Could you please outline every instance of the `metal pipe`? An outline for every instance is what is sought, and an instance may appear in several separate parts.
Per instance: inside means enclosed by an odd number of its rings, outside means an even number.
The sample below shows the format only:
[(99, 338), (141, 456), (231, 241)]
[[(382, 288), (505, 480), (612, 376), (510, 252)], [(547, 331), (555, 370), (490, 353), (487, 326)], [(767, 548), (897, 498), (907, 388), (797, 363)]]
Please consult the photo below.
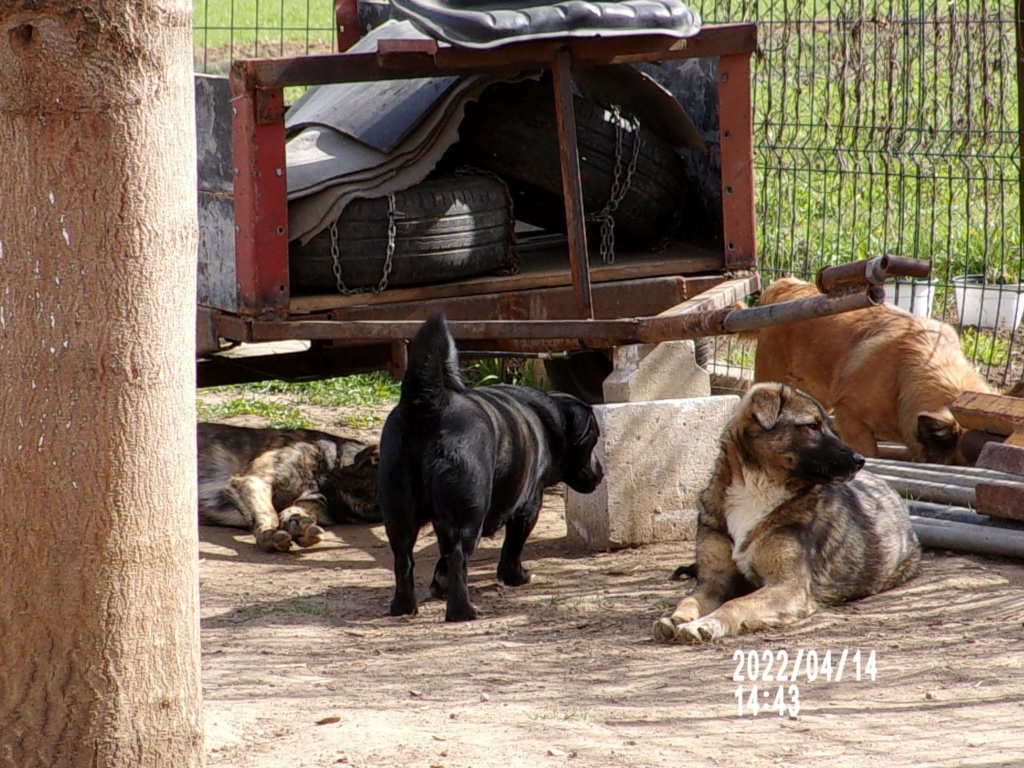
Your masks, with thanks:
[(925, 474), (941, 476), (942, 479), (957, 478), (972, 478), (975, 482), (986, 481), (1005, 482), (1018, 485), (1024, 483), (1024, 477), (996, 470), (974, 467), (949, 466), (938, 464), (918, 463), (910, 465), (904, 462), (875, 458), (868, 458), (865, 465), (866, 469), (876, 474), (909, 477), (920, 476), (923, 480)]
[(1024, 531), (1024, 522), (1007, 520), (978, 513), (968, 508), (958, 507), (921, 501), (908, 501), (907, 505), (910, 515), (937, 520), (941, 520), (995, 528), (1019, 531)]
[(1024, 531), (1018, 531), (995, 528), (988, 528), (967, 523), (933, 519), (910, 515), (913, 528), (923, 546), (931, 548), (947, 549), (972, 553), (1005, 557), (1024, 558)]
[(851, 263), (823, 268), (818, 271), (815, 282), (820, 292), (829, 293), (861, 287), (867, 285), (882, 286), (891, 277), (909, 277), (924, 278), (930, 276), (931, 266), (927, 261), (886, 255)]
[(879, 475), (881, 479), (885, 480), (898, 494), (922, 500), (965, 507), (975, 507), (975, 489), (938, 483)]
[[(823, 295), (760, 307), (676, 315), (606, 320), (450, 320), (447, 327), (454, 338), (485, 340), (508, 339), (576, 339), (589, 348), (607, 348), (630, 343), (648, 343), (732, 333), (866, 308), (880, 304), (884, 297), (883, 289), (872, 286), (863, 292), (834, 296)], [(422, 323), (418, 320), (261, 320), (252, 322), (252, 341), (272, 341), (298, 338), (316, 340), (353, 341), (412, 338)]]
[(917, 471), (913, 469), (875, 467), (871, 465), (866, 465), (866, 470), (878, 477), (887, 480), (924, 483), (963, 488), (973, 491), (979, 480), (974, 478), (959, 476), (953, 473), (942, 475), (928, 471)]
[(706, 313), (658, 317), (641, 320), (638, 341), (651, 342), (735, 333), (836, 314), (878, 305), (884, 300), (884, 290), (873, 286), (864, 291), (837, 296), (824, 295), (763, 306), (740, 309), (728, 308)]

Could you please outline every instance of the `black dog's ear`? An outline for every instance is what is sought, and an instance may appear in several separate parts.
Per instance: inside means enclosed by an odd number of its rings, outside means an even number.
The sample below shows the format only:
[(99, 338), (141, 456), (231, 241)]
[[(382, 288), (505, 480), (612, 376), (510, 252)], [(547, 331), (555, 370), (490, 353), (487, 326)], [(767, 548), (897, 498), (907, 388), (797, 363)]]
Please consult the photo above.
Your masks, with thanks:
[(962, 429), (948, 409), (944, 409), (940, 411), (918, 413), (916, 437), (929, 453), (950, 453), (956, 450), (961, 435)]
[(587, 441), (588, 436), (599, 431), (596, 420), (591, 407), (575, 396), (560, 392), (551, 392), (551, 396), (558, 404), (566, 426), (566, 435), (570, 437), (570, 444), (575, 447), (581, 445)]
[(751, 389), (749, 395), (749, 410), (751, 415), (760, 427), (765, 430), (771, 430), (777, 423), (782, 410), (786, 389), (785, 385), (778, 384), (757, 385)]

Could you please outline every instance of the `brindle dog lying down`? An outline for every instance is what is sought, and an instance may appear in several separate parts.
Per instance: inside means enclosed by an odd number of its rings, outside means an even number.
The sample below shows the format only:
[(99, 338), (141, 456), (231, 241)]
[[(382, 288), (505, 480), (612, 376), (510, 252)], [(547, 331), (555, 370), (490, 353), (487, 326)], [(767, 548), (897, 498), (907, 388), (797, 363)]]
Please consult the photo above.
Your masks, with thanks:
[(792, 624), (824, 607), (889, 590), (910, 578), (918, 571), (921, 549), (902, 499), (882, 480), (861, 470), (865, 459), (835, 436), (823, 408), (811, 397), (783, 384), (756, 384), (745, 397), (723, 435), (711, 482), (702, 494), (696, 545), (696, 589), (681, 601), (672, 614), (654, 623), (656, 640), (702, 642), (736, 634)]
[(377, 488), (378, 470), (378, 446), (313, 430), (299, 429), (250, 428), (208, 423), (198, 423), (199, 523), (251, 529), (258, 547), (268, 552), (289, 550), (294, 543), (304, 548), (320, 542), (325, 526), (346, 523), (381, 523)]

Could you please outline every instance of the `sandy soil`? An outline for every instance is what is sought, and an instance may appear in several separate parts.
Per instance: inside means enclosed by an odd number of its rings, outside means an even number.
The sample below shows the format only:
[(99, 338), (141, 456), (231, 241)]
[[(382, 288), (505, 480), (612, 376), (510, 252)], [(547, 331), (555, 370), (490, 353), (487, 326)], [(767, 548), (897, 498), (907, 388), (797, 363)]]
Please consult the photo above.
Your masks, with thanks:
[[(666, 578), (678, 564), (693, 561), (692, 544), (664, 544), (610, 553), (583, 553), (566, 547), (563, 499), (552, 492), (523, 559), (535, 575), (531, 584), (513, 590), (497, 583), (494, 572), (502, 539), (485, 540), (470, 564), (471, 592), (484, 618), (467, 624), (444, 624), (442, 603), (427, 600), (413, 619), (386, 616), (393, 583), (390, 553), (382, 526), (339, 526), (311, 550), (275, 555), (258, 552), (245, 532), (211, 528), (200, 529), (203, 665), (208, 765), (241, 768), (383, 767), (656, 766), (1024, 766), (1024, 563), (929, 552), (920, 576), (899, 590), (820, 614), (790, 629), (722, 641), (710, 647), (664, 646), (652, 641), (651, 624), (690, 587)], [(802, 648), (804, 657), (796, 683), (766, 680), (764, 665), (754, 671), (763, 707), (784, 687), (784, 705), (793, 708), (790, 685), (798, 688), (799, 712), (738, 713), (737, 687), (742, 686), (746, 705), (751, 683), (734, 681), (739, 658), (774, 658), (787, 651), (791, 666)], [(437, 552), (433, 535), (423, 534), (418, 550), (417, 583), (423, 599)], [(832, 680), (806, 678), (810, 650), (832, 653)], [(849, 652), (841, 681), (834, 678), (842, 652)], [(877, 673), (869, 680), (865, 663), (873, 651)], [(857, 681), (853, 654), (859, 649), (863, 667)], [(343, 434), (372, 438), (375, 431), (347, 430)]]

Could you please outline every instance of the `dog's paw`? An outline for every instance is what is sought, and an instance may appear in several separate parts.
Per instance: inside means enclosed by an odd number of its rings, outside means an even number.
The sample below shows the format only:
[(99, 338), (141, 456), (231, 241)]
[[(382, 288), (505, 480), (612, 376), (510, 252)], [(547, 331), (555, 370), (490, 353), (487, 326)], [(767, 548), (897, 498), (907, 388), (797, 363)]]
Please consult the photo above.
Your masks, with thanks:
[(678, 624), (673, 621), (671, 617), (663, 617), (656, 621), (653, 628), (655, 640), (661, 643), (674, 643), (678, 637)]
[(530, 582), (531, 578), (531, 571), (524, 569), (520, 564), (513, 567), (499, 567), (497, 573), (498, 579), (505, 585), (514, 587), (524, 585)]
[(392, 616), (411, 615), (416, 615), (418, 611), (418, 605), (414, 595), (408, 596), (396, 594), (390, 604), (390, 613)]
[(445, 618), (445, 622), (460, 622), (469, 621), (477, 619), (478, 615), (476, 608), (472, 604), (468, 603), (464, 606), (455, 607), (449, 606), (446, 611)]
[(726, 632), (723, 624), (719, 619), (712, 617), (705, 617), (690, 622), (679, 624), (676, 628), (678, 641), (696, 644), (711, 642), (725, 636)]
[(296, 543), (302, 547), (311, 547), (321, 542), (325, 532), (323, 528), (316, 524), (314, 520), (306, 518), (300, 524), (300, 532), (298, 536), (293, 537)]
[(435, 577), (429, 585), (429, 593), (432, 598), (437, 599), (447, 599), (448, 585), (446, 576), (442, 579), (435, 575)]
[(291, 548), (292, 542), (292, 538), (287, 531), (280, 530), (260, 531), (256, 536), (256, 542), (258, 547), (262, 550), (268, 552), (287, 552)]

